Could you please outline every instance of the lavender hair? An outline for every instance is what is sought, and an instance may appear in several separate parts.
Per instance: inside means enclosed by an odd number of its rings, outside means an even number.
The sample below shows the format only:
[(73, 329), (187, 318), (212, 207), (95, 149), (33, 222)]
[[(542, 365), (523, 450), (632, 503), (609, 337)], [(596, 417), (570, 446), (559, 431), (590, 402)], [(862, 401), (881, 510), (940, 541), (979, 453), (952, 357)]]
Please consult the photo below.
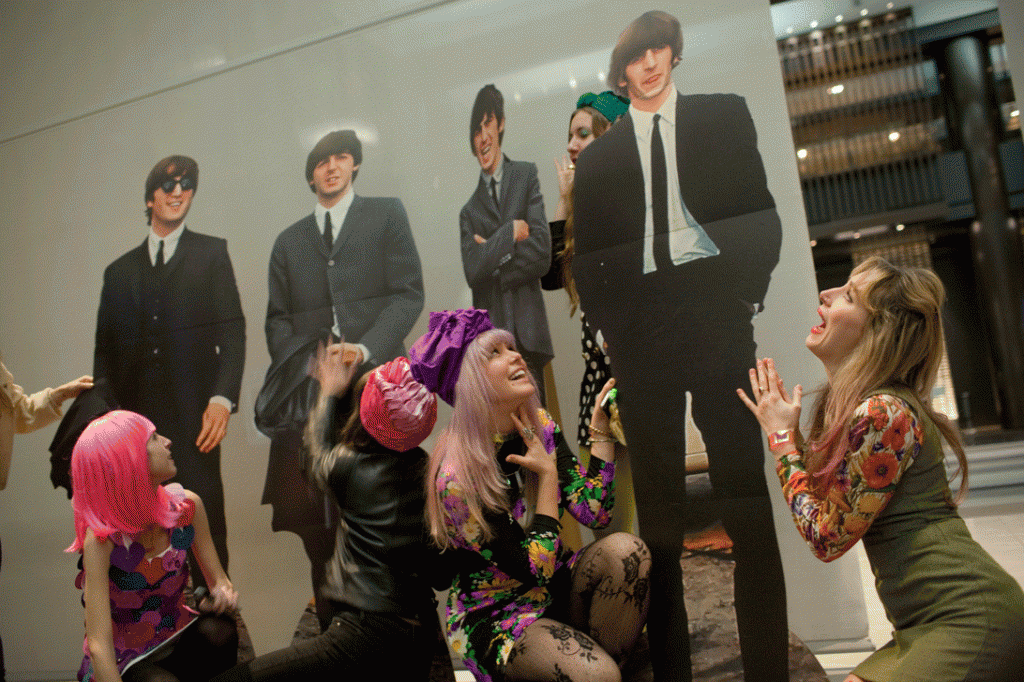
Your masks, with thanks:
[(152, 524), (173, 528), (182, 510), (179, 504), (181, 496), (151, 482), (147, 443), (156, 430), (151, 421), (141, 415), (126, 410), (115, 410), (93, 420), (81, 434), (72, 452), (71, 471), (74, 492), (72, 500), (76, 537), (68, 552), (81, 552), (88, 528), (101, 541), (117, 533), (133, 536)]
[[(504, 329), (492, 329), (481, 334), (469, 344), (463, 359), (455, 389), (454, 411), (448, 426), (443, 430), (431, 455), (426, 478), (427, 522), (434, 541), (442, 548), (450, 546), (451, 540), (446, 529), (444, 508), (437, 485), (443, 463), (447, 462), (463, 495), (471, 516), (480, 526), (484, 540), (493, 538), (493, 532), (484, 517), (484, 510), (509, 511), (507, 491), (508, 485), (497, 464), (494, 437), (497, 433), (495, 409), (496, 392), (486, 372), (491, 349), (502, 343), (514, 350), (514, 336)], [(536, 416), (541, 406), (536, 390), (526, 403), (535, 429), (540, 433), (540, 426)], [(524, 468), (526, 494), (536, 496), (536, 475)]]

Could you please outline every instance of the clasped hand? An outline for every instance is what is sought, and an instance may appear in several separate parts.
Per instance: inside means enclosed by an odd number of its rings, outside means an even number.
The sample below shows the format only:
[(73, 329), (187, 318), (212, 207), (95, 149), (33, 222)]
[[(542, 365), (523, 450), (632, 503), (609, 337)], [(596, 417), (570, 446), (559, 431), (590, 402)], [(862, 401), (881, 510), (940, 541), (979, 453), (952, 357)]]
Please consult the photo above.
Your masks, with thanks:
[(236, 613), (238, 609), (238, 596), (232, 585), (228, 584), (223, 584), (215, 587), (201, 600), (197, 606), (199, 611), (203, 613), (230, 614)]
[(767, 434), (790, 429), (798, 432), (801, 408), (802, 386), (798, 384), (794, 387), (792, 397), (788, 393), (772, 359), (757, 360), (757, 367), (749, 370), (753, 400), (740, 388), (736, 389), (738, 396), (756, 417), (762, 428)]

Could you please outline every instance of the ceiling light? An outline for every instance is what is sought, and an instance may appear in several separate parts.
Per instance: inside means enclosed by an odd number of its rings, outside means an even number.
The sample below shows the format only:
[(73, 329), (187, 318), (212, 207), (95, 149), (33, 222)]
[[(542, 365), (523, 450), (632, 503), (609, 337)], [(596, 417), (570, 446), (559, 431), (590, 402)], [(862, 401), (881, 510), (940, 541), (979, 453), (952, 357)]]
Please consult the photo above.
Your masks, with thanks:
[(900, 133), (896, 131), (893, 131), (889, 133), (888, 138), (891, 142), (895, 142), (900, 139)]
[(868, 15), (868, 9), (865, 8), (860, 10), (860, 16), (862, 16), (863, 17)]
[(807, 157), (808, 153), (807, 149), (803, 148), (797, 151), (797, 155), (799, 159), (804, 159)]
[(813, 29), (818, 27), (818, 22), (816, 21), (811, 21), (810, 24), (810, 28), (812, 28)]
[(841, 94), (845, 89), (843, 84), (838, 84), (828, 89), (828, 92), (833, 95)]

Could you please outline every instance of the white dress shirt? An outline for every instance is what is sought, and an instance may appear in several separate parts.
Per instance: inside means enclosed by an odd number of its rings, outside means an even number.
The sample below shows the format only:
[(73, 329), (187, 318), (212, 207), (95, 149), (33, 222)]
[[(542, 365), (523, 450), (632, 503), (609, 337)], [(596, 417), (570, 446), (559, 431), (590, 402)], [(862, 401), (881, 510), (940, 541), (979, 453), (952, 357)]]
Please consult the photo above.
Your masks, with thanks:
[[(676, 154), (676, 134), (675, 123), (677, 92), (672, 86), (669, 96), (656, 113), (641, 111), (630, 105), (629, 111), (633, 124), (644, 177), (646, 216), (645, 221), (643, 260), (643, 274), (656, 271), (653, 249), (654, 232), (651, 181), (651, 144), (655, 113), (660, 114), (659, 129), (665, 151), (669, 229), (669, 248), (673, 264), (676, 265), (700, 258), (719, 255), (720, 251), (687, 209), (681, 197)], [(700, 169), (692, 171), (700, 173)]]
[[(319, 232), (325, 235), (325, 215), (330, 212), (332, 228), (332, 247), (337, 244), (340, 232), (355, 197), (354, 192), (350, 190), (346, 192), (334, 206), (328, 209), (318, 202), (314, 208), (314, 216)], [(351, 339), (344, 339), (344, 341), (357, 347), (362, 354), (362, 362), (370, 361), (370, 354), (368, 348), (363, 344)], [(336, 310), (332, 304), (332, 314), (333, 322), (332, 333), (337, 340), (342, 338), (341, 332)], [(328, 266), (333, 266), (333, 260), (329, 260)]]

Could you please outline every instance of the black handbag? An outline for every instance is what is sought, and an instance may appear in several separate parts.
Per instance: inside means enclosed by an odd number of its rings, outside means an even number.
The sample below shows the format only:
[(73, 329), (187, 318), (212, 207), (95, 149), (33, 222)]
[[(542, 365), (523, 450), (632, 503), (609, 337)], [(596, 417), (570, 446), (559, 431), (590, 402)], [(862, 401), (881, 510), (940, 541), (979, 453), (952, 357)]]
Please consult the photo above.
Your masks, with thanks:
[(317, 398), (319, 386), (317, 381), (309, 375), (309, 361), (315, 356), (319, 338), (315, 337), (293, 337), (288, 340), (268, 369), (264, 382), (255, 402), (255, 425), (260, 432), (271, 438), (280, 431), (300, 431), (304, 428), (311, 407)]

